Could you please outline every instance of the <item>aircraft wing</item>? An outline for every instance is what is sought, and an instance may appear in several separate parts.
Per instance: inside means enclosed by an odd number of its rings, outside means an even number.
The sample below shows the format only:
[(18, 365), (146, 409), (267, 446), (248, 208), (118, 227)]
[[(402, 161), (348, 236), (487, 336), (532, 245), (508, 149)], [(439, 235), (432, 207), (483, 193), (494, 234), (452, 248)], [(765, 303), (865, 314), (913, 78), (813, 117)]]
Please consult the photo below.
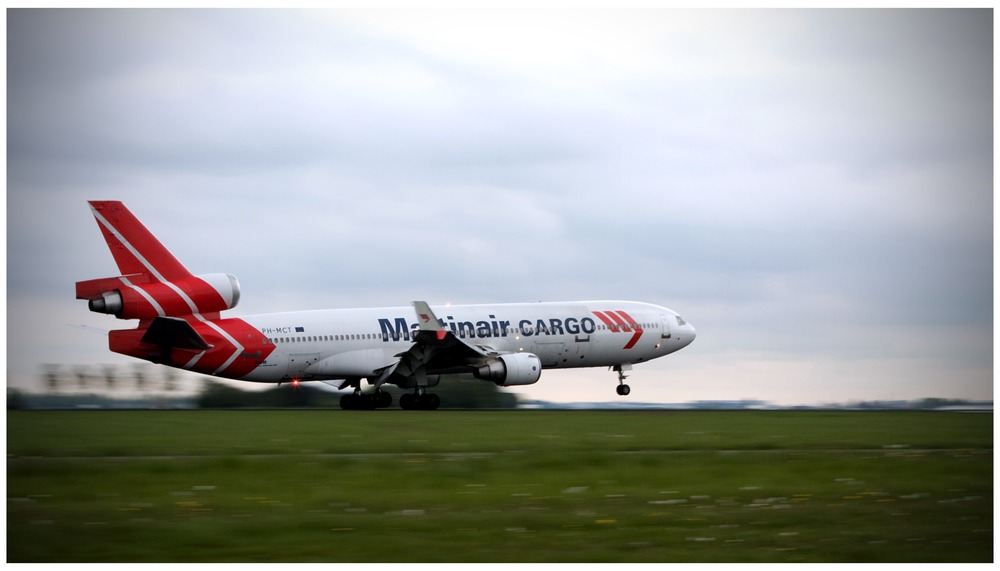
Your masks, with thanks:
[(418, 318), (419, 328), (413, 335), (414, 342), (408, 350), (398, 355), (399, 361), (383, 369), (375, 383), (376, 388), (387, 382), (408, 386), (412, 378), (421, 387), (428, 374), (438, 374), (468, 372), (475, 363), (488, 357), (490, 353), (484, 349), (466, 342), (444, 327), (434, 314), (427, 303), (423, 301), (414, 301), (413, 305)]

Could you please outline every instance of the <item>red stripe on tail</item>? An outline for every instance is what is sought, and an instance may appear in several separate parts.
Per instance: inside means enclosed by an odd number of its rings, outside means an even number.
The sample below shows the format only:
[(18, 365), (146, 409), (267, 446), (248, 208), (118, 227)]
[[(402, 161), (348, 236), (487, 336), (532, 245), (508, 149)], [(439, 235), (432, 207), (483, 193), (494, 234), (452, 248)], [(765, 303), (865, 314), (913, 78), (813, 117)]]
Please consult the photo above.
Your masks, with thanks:
[(122, 274), (144, 274), (152, 277), (154, 281), (169, 281), (189, 277), (190, 273), (128, 209), (120, 201), (90, 201), (89, 203), (103, 235), (114, 258)]

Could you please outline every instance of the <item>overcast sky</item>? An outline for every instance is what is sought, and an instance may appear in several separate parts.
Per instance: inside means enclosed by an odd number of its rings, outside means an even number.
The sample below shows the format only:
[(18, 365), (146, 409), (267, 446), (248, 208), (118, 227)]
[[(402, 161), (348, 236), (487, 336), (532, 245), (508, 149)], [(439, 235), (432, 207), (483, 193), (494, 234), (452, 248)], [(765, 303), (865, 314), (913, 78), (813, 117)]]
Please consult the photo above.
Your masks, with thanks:
[[(67, 324), (111, 329), (134, 324), (87, 312), (86, 302), (73, 300), (75, 281), (119, 275), (85, 200), (120, 199), (195, 273), (228, 272), (240, 278), (243, 296), (234, 316), (284, 310), (392, 305), (601, 299), (641, 300), (673, 308), (698, 328), (698, 340), (679, 353), (634, 368), (630, 400), (670, 402), (751, 398), (787, 404), (932, 397), (993, 398), (993, 30), (991, 10), (424, 10), (409, 11), (19, 10), (7, 11), (7, 386), (41, 389), (41, 364), (129, 363), (108, 351), (106, 338)], [(537, 385), (519, 390), (525, 397), (569, 401), (617, 400), (615, 373), (596, 370), (546, 371)]]

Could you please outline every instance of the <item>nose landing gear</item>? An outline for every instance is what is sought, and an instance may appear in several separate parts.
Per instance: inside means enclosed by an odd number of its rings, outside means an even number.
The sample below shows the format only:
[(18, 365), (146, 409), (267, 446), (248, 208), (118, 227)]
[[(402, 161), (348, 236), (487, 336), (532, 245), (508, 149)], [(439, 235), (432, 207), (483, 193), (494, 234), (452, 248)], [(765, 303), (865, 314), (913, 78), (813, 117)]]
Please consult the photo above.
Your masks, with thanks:
[(618, 373), (618, 380), (619, 384), (616, 390), (617, 394), (621, 396), (626, 396), (630, 394), (630, 386), (623, 382), (627, 378), (626, 371), (630, 371), (632, 367), (630, 364), (623, 364), (621, 365), (615, 365), (611, 368)]

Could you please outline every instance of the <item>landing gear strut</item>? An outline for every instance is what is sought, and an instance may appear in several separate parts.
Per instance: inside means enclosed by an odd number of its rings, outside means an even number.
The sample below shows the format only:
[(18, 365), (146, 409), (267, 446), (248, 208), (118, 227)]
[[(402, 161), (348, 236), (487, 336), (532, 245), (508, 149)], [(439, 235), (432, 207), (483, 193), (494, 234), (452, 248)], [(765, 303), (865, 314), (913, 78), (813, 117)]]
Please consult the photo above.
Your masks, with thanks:
[(627, 377), (625, 371), (631, 370), (631, 364), (625, 364), (623, 365), (617, 365), (613, 366), (613, 370), (617, 372), (619, 384), (616, 390), (617, 394), (621, 396), (626, 396), (630, 394), (630, 389), (629, 385), (625, 384), (624, 381)]

